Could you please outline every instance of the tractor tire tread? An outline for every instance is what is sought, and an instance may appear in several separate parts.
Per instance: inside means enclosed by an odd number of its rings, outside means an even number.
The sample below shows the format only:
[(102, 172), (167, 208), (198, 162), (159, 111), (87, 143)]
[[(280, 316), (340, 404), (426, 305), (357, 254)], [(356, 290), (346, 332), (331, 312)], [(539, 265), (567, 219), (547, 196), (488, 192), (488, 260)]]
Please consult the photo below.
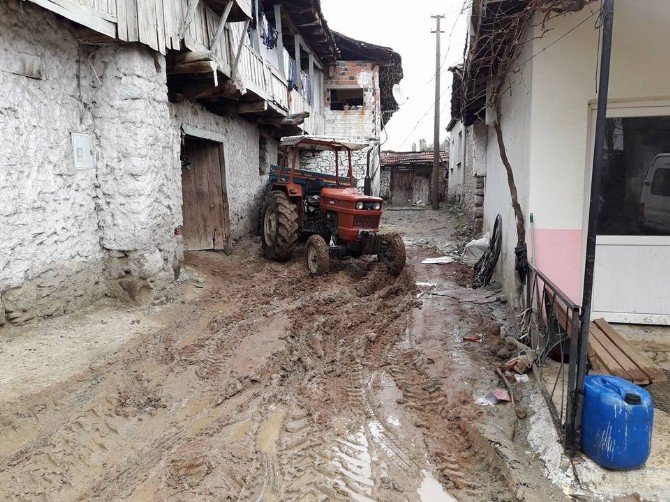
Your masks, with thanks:
[(275, 190), (270, 192), (267, 197), (264, 205), (263, 216), (265, 213), (265, 209), (270, 204), (274, 205), (277, 221), (277, 226), (276, 241), (274, 246), (269, 246), (263, 241), (263, 249), (266, 257), (275, 261), (286, 261), (291, 257), (298, 239), (298, 214), (297, 209), (284, 192)]

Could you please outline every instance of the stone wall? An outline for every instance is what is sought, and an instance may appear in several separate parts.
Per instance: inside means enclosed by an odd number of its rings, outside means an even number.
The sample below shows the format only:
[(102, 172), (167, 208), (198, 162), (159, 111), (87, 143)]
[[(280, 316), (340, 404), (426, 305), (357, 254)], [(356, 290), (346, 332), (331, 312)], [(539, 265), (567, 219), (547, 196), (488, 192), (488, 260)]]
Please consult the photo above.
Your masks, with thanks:
[[(178, 258), (178, 243), (173, 231), (181, 215), (180, 197), (175, 187), (180, 187), (181, 171), (178, 160), (174, 158), (173, 145), (179, 140), (174, 131), (165, 125), (170, 122), (164, 57), (139, 45), (89, 47), (84, 52), (88, 63), (84, 96), (92, 114), (96, 149), (98, 222), (100, 233), (100, 243), (107, 255), (108, 277), (126, 289), (131, 297), (136, 295), (137, 287), (146, 291), (159, 291), (173, 280)], [(141, 282), (129, 280), (129, 275)]]
[(483, 214), (484, 192), (486, 172), (486, 147), (487, 127), (483, 124), (472, 125), (465, 128), (459, 121), (451, 131), (451, 137), (452, 155), (450, 156), (448, 198), (449, 202), (462, 210), (471, 222), (476, 233), (481, 233), (483, 224)]
[[(68, 24), (33, 4), (23, 4), (23, 14), (19, 12), (18, 3), (10, 0), (0, 0), (0, 129), (0, 235), (0, 296), (8, 319), (19, 322), (33, 316), (54, 315), (80, 307), (90, 301), (90, 295), (102, 295), (103, 252), (99, 244), (98, 221), (96, 210), (96, 173), (94, 169), (75, 169), (70, 132), (92, 132), (93, 120), (82, 97), (82, 88), (77, 76), (86, 63)], [(32, 61), (39, 71), (27, 73), (22, 61)]]
[[(23, 14), (12, 0), (0, 0), (0, 191), (0, 305), (0, 322), (22, 323), (33, 318), (61, 314), (81, 308), (106, 294), (141, 299), (158, 297), (175, 276), (182, 248), (174, 231), (181, 223), (181, 126), (184, 122), (225, 136), (224, 149), (232, 236), (235, 240), (257, 229), (259, 201), (268, 179), (259, 165), (259, 127), (238, 117), (219, 117), (192, 103), (170, 104), (167, 97), (165, 58), (143, 46), (132, 44), (79, 45), (69, 22), (32, 4), (23, 4)], [(92, 137), (93, 166), (75, 168), (71, 133), (83, 133)], [(276, 163), (278, 144), (271, 137), (265, 139), (265, 164)]]

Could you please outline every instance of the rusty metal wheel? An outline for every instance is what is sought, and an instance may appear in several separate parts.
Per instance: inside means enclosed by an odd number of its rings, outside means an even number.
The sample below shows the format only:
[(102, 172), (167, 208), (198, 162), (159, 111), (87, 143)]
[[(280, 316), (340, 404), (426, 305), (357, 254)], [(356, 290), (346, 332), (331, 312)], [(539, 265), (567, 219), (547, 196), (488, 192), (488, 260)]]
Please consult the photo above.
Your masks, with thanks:
[(329, 247), (325, 240), (320, 235), (316, 234), (309, 237), (306, 249), (306, 258), (308, 269), (312, 275), (321, 275), (325, 274), (329, 271), (330, 265)]
[(404, 267), (406, 262), (406, 251), (404, 243), (400, 235), (394, 233), (382, 236), (382, 247), (378, 257), (380, 261), (385, 265), (389, 274), (396, 276), (400, 274)]

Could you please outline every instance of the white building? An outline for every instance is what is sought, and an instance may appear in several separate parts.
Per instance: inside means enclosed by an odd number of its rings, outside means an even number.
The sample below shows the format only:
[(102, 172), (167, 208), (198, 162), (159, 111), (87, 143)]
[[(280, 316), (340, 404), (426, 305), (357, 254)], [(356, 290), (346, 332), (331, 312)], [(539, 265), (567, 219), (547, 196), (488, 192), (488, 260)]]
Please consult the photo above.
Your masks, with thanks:
[[(506, 79), (501, 98), (501, 127), (523, 214), (530, 260), (578, 304), (581, 300), (592, 163), (599, 45), (598, 2), (544, 2), (561, 10), (535, 13), (525, 32), (515, 42), (519, 53)], [(670, 15), (670, 4), (664, 0), (616, 1), (614, 26), (601, 215), (596, 254), (593, 317), (602, 316), (613, 322), (670, 324), (670, 242), (669, 227), (651, 229), (650, 210), (665, 212), (666, 222), (670, 220), (670, 170), (662, 170), (655, 177), (650, 169), (657, 155), (670, 152), (670, 46), (666, 41)], [(477, 0), (473, 6), (463, 78), (455, 74), (456, 122), (454, 130), (472, 131), (479, 153), (469, 168), (485, 175), (484, 230), (490, 230), (497, 214), (502, 214), (504, 229), (499, 273), (508, 293), (517, 294), (514, 249), (518, 241), (507, 176), (501, 157), (493, 121), (493, 110), (488, 106), (496, 60), (506, 42), (491, 35), (492, 25), (502, 33), (506, 30), (504, 12), (512, 12), (524, 2)], [(643, 197), (645, 185), (656, 196), (654, 205)]]

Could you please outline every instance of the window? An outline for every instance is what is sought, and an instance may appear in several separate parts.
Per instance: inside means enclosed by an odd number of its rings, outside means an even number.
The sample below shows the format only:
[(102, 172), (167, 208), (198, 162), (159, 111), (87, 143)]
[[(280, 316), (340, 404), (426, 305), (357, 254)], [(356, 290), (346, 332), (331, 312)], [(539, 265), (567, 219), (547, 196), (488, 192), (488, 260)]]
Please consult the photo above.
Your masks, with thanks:
[(670, 196), (670, 169), (666, 168), (660, 168), (655, 171), (652, 182), (651, 187), (651, 193), (654, 195), (666, 196)]
[(337, 111), (348, 110), (354, 108), (360, 107), (362, 108), (364, 104), (364, 92), (362, 88), (351, 88), (347, 89), (330, 89), (330, 109)]
[(599, 214), (599, 235), (647, 235), (670, 234), (670, 199), (666, 199), (670, 194), (670, 117), (615, 117), (607, 119), (602, 172), (602, 196), (598, 204)]

